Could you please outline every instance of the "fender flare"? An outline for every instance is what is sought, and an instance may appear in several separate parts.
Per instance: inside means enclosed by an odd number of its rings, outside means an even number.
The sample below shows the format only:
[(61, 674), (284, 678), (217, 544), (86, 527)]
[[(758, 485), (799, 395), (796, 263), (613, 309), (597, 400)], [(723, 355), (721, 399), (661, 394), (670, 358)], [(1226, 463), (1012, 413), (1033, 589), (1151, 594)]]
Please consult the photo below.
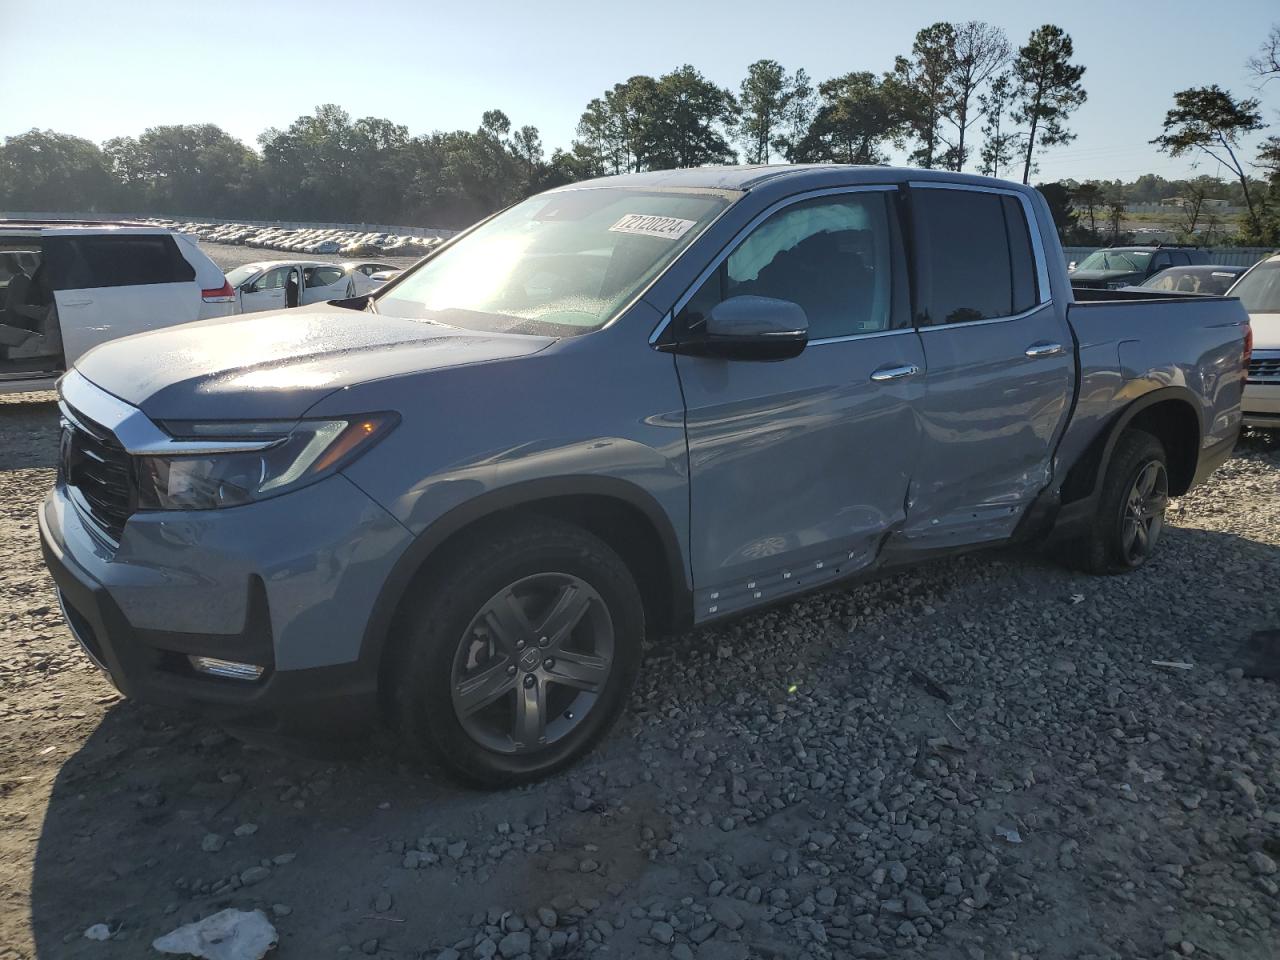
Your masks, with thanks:
[(673, 620), (676, 625), (692, 621), (692, 588), (689, 582), (686, 558), (668, 514), (650, 494), (632, 483), (613, 477), (585, 475), (529, 479), (484, 493), (452, 509), (433, 522), (414, 539), (397, 561), (379, 591), (362, 638), (359, 660), (377, 675), (396, 614), (415, 576), (437, 551), (454, 535), (477, 523), (505, 511), (534, 506), (539, 502), (578, 496), (607, 498), (640, 512), (657, 533), (669, 574)]
[[(1203, 431), (1200, 400), (1189, 388), (1182, 386), (1166, 386), (1148, 392), (1130, 402), (1116, 414), (1085, 449), (1078, 460), (1068, 468), (1058, 492), (1068, 488), (1073, 482), (1084, 483), (1080, 476), (1087, 476), (1087, 484), (1081, 496), (1072, 499), (1070, 503), (1091, 499), (1100, 488), (1120, 436), (1139, 413), (1159, 403), (1174, 400), (1185, 403), (1194, 414), (1197, 427), (1195, 446), (1198, 460)], [(1088, 471), (1082, 475), (1075, 474), (1080, 468)], [(1096, 465), (1090, 470), (1089, 465), (1096, 458)]]

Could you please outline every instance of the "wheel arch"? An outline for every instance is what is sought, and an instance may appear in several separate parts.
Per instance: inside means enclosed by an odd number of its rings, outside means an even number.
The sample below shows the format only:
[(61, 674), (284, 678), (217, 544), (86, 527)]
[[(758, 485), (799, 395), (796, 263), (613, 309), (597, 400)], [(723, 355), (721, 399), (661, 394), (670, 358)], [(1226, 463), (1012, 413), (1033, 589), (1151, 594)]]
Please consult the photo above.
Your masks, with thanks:
[(1144, 429), (1158, 438), (1165, 447), (1168, 465), (1171, 495), (1182, 495), (1193, 485), (1200, 454), (1202, 427), (1196, 395), (1185, 387), (1171, 386), (1153, 390), (1134, 400), (1121, 410), (1106, 428), (1098, 434), (1068, 471), (1060, 489), (1060, 501), (1064, 505), (1092, 497), (1100, 488), (1118, 440), (1127, 428)]
[(449, 511), (420, 534), (399, 559), (377, 596), (362, 642), (361, 657), (381, 677), (394, 658), (387, 656), (397, 621), (410, 597), (417, 596), (415, 585), (470, 538), (529, 515), (544, 516), (575, 524), (598, 536), (623, 558), (640, 588), (649, 630), (665, 631), (692, 621), (692, 594), (683, 552), (669, 516), (651, 495), (627, 481), (607, 477), (583, 476), (530, 480), (486, 493)]

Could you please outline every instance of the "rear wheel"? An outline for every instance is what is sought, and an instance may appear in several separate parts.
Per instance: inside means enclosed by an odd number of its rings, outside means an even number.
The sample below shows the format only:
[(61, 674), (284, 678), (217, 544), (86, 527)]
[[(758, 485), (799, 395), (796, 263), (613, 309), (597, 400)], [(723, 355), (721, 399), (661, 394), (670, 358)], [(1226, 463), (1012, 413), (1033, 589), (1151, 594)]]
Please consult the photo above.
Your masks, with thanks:
[(1142, 430), (1126, 430), (1118, 441), (1104, 479), (1097, 510), (1089, 533), (1073, 545), (1072, 556), (1075, 565), (1091, 573), (1102, 574), (1124, 573), (1144, 565), (1154, 553), (1162, 532), (1169, 496), (1169, 482), (1166, 453), (1158, 438)]
[(624, 562), (606, 544), (577, 526), (536, 518), (472, 541), (451, 557), (447, 574), (426, 584), (427, 593), (408, 616), (400, 641), (405, 643), (395, 696), (401, 728), (415, 745), (460, 777), (480, 785), (499, 786), (537, 779), (565, 766), (588, 750), (616, 719), (633, 685), (644, 627), (640, 594)]

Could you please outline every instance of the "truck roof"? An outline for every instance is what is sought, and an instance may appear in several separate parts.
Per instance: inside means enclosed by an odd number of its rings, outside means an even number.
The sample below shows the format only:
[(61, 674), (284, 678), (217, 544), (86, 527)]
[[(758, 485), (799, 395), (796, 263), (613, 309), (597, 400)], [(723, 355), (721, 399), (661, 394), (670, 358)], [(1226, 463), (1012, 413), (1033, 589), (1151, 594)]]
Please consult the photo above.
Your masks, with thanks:
[(1031, 190), (1023, 185), (1000, 179), (946, 171), (877, 165), (819, 164), (727, 165), (612, 175), (576, 183), (558, 189), (567, 190), (588, 187), (617, 187), (719, 190), (745, 192), (767, 183), (792, 182), (801, 187), (861, 183), (904, 183), (910, 181), (939, 181), (1010, 189)]

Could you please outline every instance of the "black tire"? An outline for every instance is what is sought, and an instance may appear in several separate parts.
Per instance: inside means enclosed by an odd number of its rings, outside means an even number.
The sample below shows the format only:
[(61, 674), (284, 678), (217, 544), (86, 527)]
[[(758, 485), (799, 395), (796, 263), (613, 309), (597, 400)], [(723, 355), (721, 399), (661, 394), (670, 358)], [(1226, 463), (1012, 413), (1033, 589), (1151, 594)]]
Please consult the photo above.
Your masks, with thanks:
[[(1088, 533), (1068, 546), (1067, 559), (1072, 565), (1086, 572), (1102, 575), (1127, 573), (1144, 565), (1151, 557), (1158, 543), (1168, 499), (1168, 481), (1167, 458), (1163, 444), (1153, 435), (1137, 429), (1128, 429), (1119, 438), (1104, 478), (1096, 512)], [(1140, 480), (1144, 486), (1153, 476), (1155, 481), (1151, 496), (1140, 498), (1140, 511), (1135, 512), (1134, 496)]]
[[(627, 565), (606, 543), (579, 527), (546, 518), (529, 518), (472, 536), (443, 562), (434, 565), (418, 599), (400, 625), (393, 683), (396, 721), (404, 737), (425, 757), (470, 784), (485, 787), (508, 786), (543, 778), (567, 766), (588, 751), (617, 719), (634, 684), (645, 628), (642, 598)], [(558, 647), (539, 650), (536, 664), (525, 664), (541, 636), (519, 649), (502, 638), (513, 625), (512, 635), (538, 627), (545, 611), (547, 623), (558, 608), (584, 602), (584, 612)], [(591, 662), (591, 679), (604, 678), (590, 691), (562, 684), (575, 656)], [(470, 695), (479, 704), (509, 681), (512, 686), (465, 716), (454, 701)], [(607, 625), (611, 631), (609, 654), (581, 653), (583, 640), (600, 644)], [(544, 738), (531, 744), (529, 717), (542, 716)], [(511, 606), (497, 602), (500, 596), (517, 599), (518, 616), (507, 622)], [(510, 738), (504, 739), (500, 730), (510, 702)], [(542, 654), (559, 650), (562, 660), (542, 659)], [(541, 710), (530, 709), (529, 701), (544, 698)], [(537, 605), (544, 592), (548, 597), (546, 609)], [(566, 612), (560, 622), (567, 623), (574, 613)]]

